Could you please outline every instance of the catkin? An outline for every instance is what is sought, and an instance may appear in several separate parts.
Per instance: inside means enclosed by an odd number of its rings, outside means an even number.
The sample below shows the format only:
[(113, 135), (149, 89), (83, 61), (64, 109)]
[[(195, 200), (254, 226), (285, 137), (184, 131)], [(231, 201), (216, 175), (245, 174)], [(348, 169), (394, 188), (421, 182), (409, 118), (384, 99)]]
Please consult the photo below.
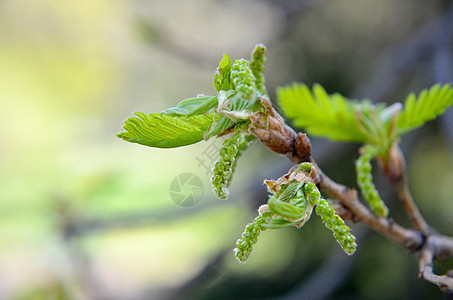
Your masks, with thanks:
[(371, 173), (372, 169), (371, 162), (370, 162), (377, 152), (377, 150), (370, 146), (366, 146), (363, 148), (364, 152), (356, 162), (357, 182), (364, 198), (368, 203), (371, 209), (377, 216), (382, 217), (387, 217), (388, 213), (388, 209), (383, 201), (380, 196), (373, 183), (373, 178)]
[(235, 88), (238, 92), (242, 94), (244, 99), (250, 100), (254, 98), (256, 90), (255, 77), (250, 68), (248, 62), (244, 59), (238, 59), (233, 63), (231, 73), (231, 77)]

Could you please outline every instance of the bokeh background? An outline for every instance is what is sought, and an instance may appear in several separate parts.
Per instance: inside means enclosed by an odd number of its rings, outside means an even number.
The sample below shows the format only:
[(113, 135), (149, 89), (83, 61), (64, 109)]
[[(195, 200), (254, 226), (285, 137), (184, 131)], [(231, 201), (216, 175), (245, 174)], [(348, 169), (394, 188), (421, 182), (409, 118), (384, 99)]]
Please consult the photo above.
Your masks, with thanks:
[[(416, 261), (406, 250), (359, 225), (351, 225), (359, 240), (358, 252), (352, 257), (345, 256), (318, 218), (312, 218), (302, 230), (290, 229), (264, 232), (248, 263), (240, 266), (235, 260), (231, 250), (245, 225), (255, 216), (258, 205), (267, 201), (262, 179), (279, 177), (292, 165), (284, 158), (273, 154), (255, 142), (241, 159), (232, 183), (230, 201), (220, 201), (210, 192), (209, 172), (200, 161), (213, 165), (211, 149), (219, 146), (217, 141), (169, 150), (154, 149), (124, 142), (114, 136), (122, 130), (123, 121), (134, 112), (158, 112), (196, 94), (214, 94), (212, 76), (221, 57), (226, 52), (234, 59), (248, 57), (255, 44), (264, 43), (268, 48), (268, 63), (265, 71), (268, 90), (274, 99), (276, 86), (293, 82), (320, 83), (330, 92), (338, 92), (349, 97), (390, 103), (404, 100), (409, 91), (417, 92), (437, 82), (452, 83), (453, 31), (453, 8), (451, 0), (364, 0), (308, 1), (286, 0), (182, 1), (124, 0), (114, 1), (2, 0), (0, 4), (0, 242), (0, 299), (410, 299), (440, 299), (444, 297), (435, 286), (418, 279)], [(402, 143), (407, 156), (408, 173), (415, 199), (429, 222), (442, 233), (453, 235), (453, 112), (450, 108), (443, 117), (404, 137)], [(359, 145), (339, 143), (313, 138), (313, 154), (323, 169), (335, 179), (350, 186), (355, 186), (353, 167)], [(199, 203), (187, 208), (176, 205), (170, 197), (169, 185), (176, 176), (188, 172), (202, 179), (204, 190)], [(388, 183), (377, 172), (376, 181), (391, 210), (391, 217), (404, 224), (408, 224)], [(452, 267), (452, 261), (435, 263), (439, 273)]]

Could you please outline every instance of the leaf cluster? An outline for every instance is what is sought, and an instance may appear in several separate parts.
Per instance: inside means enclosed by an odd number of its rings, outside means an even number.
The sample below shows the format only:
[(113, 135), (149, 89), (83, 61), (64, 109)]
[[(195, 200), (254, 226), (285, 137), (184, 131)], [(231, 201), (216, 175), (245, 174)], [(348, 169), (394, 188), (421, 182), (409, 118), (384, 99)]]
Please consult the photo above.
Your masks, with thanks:
[(211, 137), (221, 135), (230, 130), (237, 124), (243, 124), (248, 122), (248, 117), (252, 112), (260, 109), (260, 104), (257, 100), (259, 96), (265, 96), (264, 78), (263, 74), (266, 50), (263, 45), (257, 45), (252, 53), (251, 60), (239, 59), (232, 63), (228, 55), (225, 53), (214, 76), (214, 86), (218, 92), (218, 95), (193, 97), (183, 100), (174, 107), (166, 109), (159, 113), (146, 114), (142, 113), (135, 113), (138, 117), (127, 118), (123, 127), (125, 131), (116, 135), (126, 141), (152, 147), (171, 148), (189, 145)]
[[(274, 148), (290, 143), (293, 131), (288, 129), (288, 136), (279, 137), (281, 127), (286, 128), (282, 118), (272, 109), (272, 103), (268, 100), (263, 71), (266, 60), (266, 48), (260, 44), (254, 49), (250, 60), (240, 59), (233, 62), (225, 53), (212, 80), (218, 94), (209, 96), (202, 95), (182, 100), (175, 106), (158, 113), (145, 114), (138, 112), (124, 122), (124, 131), (116, 135), (126, 141), (152, 147), (171, 148), (189, 145), (211, 137), (232, 134), (223, 144), (214, 167), (214, 175), (211, 180), (217, 197), (225, 200), (228, 196), (228, 186), (240, 155), (247, 147), (248, 143), (257, 136), (272, 149), (269, 145), (278, 145)], [(384, 172), (389, 161), (399, 159), (397, 142), (402, 135), (435, 118), (453, 104), (453, 89), (448, 85), (434, 85), (431, 89), (423, 90), (418, 96), (410, 93), (404, 104), (396, 103), (392, 105), (374, 104), (369, 100), (351, 100), (339, 94), (328, 94), (322, 86), (315, 84), (311, 89), (303, 84), (294, 84), (277, 89), (278, 102), (286, 117), (292, 120), (297, 127), (305, 128), (310, 134), (326, 137), (335, 140), (362, 143), (361, 154), (356, 162), (357, 182), (365, 199), (378, 217), (387, 217), (388, 210), (374, 186), (371, 171), (371, 160), (377, 157), (384, 166)], [(266, 205), (260, 207), (259, 216), (247, 225), (237, 244), (235, 255), (240, 262), (246, 262), (261, 231), (291, 226), (302, 227), (315, 210), (345, 252), (352, 255), (356, 249), (355, 238), (348, 227), (326, 200), (322, 198), (312, 176), (313, 166), (308, 163), (303, 163), (276, 181), (265, 181), (271, 194)], [(393, 170), (395, 176), (399, 175), (397, 170)]]
[(315, 84), (311, 90), (305, 84), (292, 84), (294, 85), (279, 88), (277, 92), (280, 106), (286, 116), (294, 121), (295, 126), (306, 128), (309, 133), (336, 140), (361, 143), (366, 145), (361, 149), (362, 153), (356, 163), (357, 182), (364, 198), (368, 203), (372, 211), (379, 217), (387, 217), (388, 209), (380, 197), (373, 183), (371, 160), (377, 156), (383, 164), (384, 169), (393, 169), (386, 166), (389, 162), (395, 143), (401, 135), (422, 125), (426, 122), (432, 120), (444, 112), (446, 108), (453, 104), (453, 89), (448, 84), (443, 86), (437, 84), (430, 88), (421, 92), (418, 97), (413, 93), (408, 96), (404, 104), (396, 103), (387, 107), (382, 104), (373, 104), (367, 99), (359, 101), (348, 99), (339, 94), (328, 94), (320, 85)]
[(305, 128), (311, 134), (326, 137), (333, 140), (353, 142), (372, 145), (379, 149), (379, 153), (383, 156), (388, 152), (395, 141), (403, 134), (422, 125), (444, 112), (446, 108), (453, 104), (453, 88), (448, 84), (442, 86), (437, 84), (428, 90), (423, 90), (418, 97), (411, 93), (407, 98), (403, 107), (399, 102), (387, 107), (383, 104), (372, 104), (370, 100), (350, 100), (339, 94), (328, 94), (319, 84), (315, 84), (311, 90), (304, 84), (295, 84), (289, 86), (281, 87), (277, 90), (278, 102), (286, 117), (292, 120), (297, 127)]

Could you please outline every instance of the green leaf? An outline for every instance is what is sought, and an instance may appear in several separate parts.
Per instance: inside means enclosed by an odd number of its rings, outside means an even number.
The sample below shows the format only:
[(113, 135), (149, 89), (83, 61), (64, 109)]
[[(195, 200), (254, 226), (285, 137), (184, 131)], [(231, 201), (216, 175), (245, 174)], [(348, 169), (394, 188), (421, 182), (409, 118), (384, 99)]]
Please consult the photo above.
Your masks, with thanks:
[(191, 117), (180, 117), (154, 113), (149, 115), (139, 112), (134, 113), (140, 118), (131, 117), (126, 120), (123, 128), (127, 131), (117, 134), (118, 137), (130, 142), (157, 148), (173, 148), (193, 144), (202, 140), (204, 134), (210, 127), (213, 121), (213, 113), (206, 115), (198, 115)]
[(404, 109), (399, 116), (397, 123), (398, 130), (397, 132), (399, 136), (413, 129), (418, 127), (444, 113), (445, 109), (453, 104), (453, 88), (451, 88), (449, 84), (442, 86), (440, 84), (436, 84), (428, 90), (424, 90), (419, 94), (418, 99), (412, 92), (407, 98), (405, 102)]
[(225, 115), (221, 113), (219, 120), (215, 123), (214, 123), (212, 128), (208, 131), (205, 138), (207, 140), (212, 137), (220, 134), (234, 125), (234, 121), (229, 118)]
[[(213, 124), (211, 129), (207, 133), (205, 137), (207, 139), (217, 135), (222, 134), (226, 130), (238, 123), (245, 121), (243, 120), (232, 120), (235, 118), (232, 116), (230, 117), (225, 114), (221, 113), (218, 121)], [(243, 111), (245, 112), (251, 109), (256, 103), (258, 98), (256, 98), (253, 100), (245, 100), (240, 97), (240, 94), (236, 94), (231, 100), (230, 104), (228, 106), (228, 111), (231, 112), (237, 111), (239, 112)]]
[(303, 182), (293, 181), (288, 185), (284, 191), (280, 194), (279, 199), (280, 201), (287, 202), (293, 198), (295, 198), (294, 197), (298, 191), (304, 184)]
[(366, 133), (360, 129), (361, 125), (356, 112), (359, 108), (357, 101), (351, 101), (338, 94), (328, 95), (326, 91), (319, 85), (315, 84), (312, 92), (305, 84), (295, 84), (291, 86), (282, 87), (277, 90), (277, 95), (280, 106), (287, 118), (294, 120), (295, 126), (306, 128), (310, 134), (328, 137), (333, 140), (339, 140), (364, 143), (369, 139)]
[(259, 98), (257, 97), (251, 100), (247, 99), (243, 99), (240, 94), (238, 94), (233, 97), (230, 105), (229, 106), (229, 111), (246, 111), (252, 109), (252, 108), (257, 102)]
[(289, 203), (280, 201), (275, 194), (269, 197), (268, 203), (269, 209), (270, 209), (272, 213), (279, 215), (290, 220), (297, 220), (301, 218), (303, 214), (303, 211), (299, 208)]
[(271, 219), (267, 224), (263, 224), (263, 227), (270, 229), (276, 229), (292, 226), (300, 222), (296, 221), (289, 221), (280, 216), (275, 216), (271, 218)]
[(184, 100), (179, 103), (174, 107), (168, 108), (160, 113), (172, 116), (183, 116), (190, 117), (196, 115), (202, 114), (217, 106), (218, 102), (218, 96), (206, 96), (204, 97), (199, 97), (189, 98)]
[(231, 60), (227, 54), (224, 54), (223, 58), (222, 59), (219, 64), (219, 66), (215, 75), (214, 76), (214, 85), (217, 91), (224, 90), (230, 90), (231, 88), (230, 80), (231, 66)]

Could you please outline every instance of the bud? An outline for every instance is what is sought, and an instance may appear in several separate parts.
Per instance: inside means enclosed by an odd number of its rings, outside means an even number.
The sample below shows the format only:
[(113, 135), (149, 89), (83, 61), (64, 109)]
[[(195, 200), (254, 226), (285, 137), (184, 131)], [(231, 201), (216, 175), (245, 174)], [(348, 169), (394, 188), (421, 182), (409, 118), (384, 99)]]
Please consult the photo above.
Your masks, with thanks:
[(386, 175), (391, 181), (396, 182), (400, 181), (404, 178), (405, 168), (406, 168), (405, 161), (403, 154), (398, 144), (398, 142), (394, 142), (394, 143), (390, 149), (388, 156), (385, 160), (378, 156), (378, 161), (381, 168)]
[[(294, 148), (294, 152), (291, 154), (293, 157), (297, 157), (298, 162), (305, 162), (309, 160), (311, 156), (311, 143), (309, 138), (304, 134), (299, 132), (297, 135)], [(294, 161), (294, 159), (290, 157), (290, 159)]]

